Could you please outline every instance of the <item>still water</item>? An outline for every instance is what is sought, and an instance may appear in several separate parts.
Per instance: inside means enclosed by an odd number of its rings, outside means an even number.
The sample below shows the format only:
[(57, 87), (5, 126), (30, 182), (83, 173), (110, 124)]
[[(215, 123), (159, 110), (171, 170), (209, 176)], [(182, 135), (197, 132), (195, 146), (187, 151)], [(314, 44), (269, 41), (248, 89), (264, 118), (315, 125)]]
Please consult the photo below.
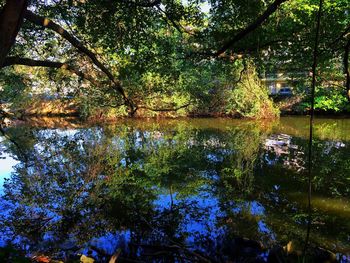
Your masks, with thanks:
[(332, 251), (338, 260), (346, 263), (350, 250), (350, 119), (316, 119), (315, 126), (311, 211), (308, 210), (307, 143), (308, 137), (308, 119), (304, 117), (286, 117), (274, 122), (260, 122), (224, 119), (192, 119), (151, 121), (139, 120), (125, 120), (106, 125), (90, 125), (62, 120), (54, 123), (46, 122), (33, 122), (4, 129), (5, 135), (0, 138), (0, 246), (10, 246), (22, 251), (28, 256), (40, 253), (66, 262), (81, 254), (88, 255), (103, 262), (119, 249), (119, 258), (127, 262), (205, 262), (225, 262), (229, 261), (248, 262), (263, 262), (268, 260), (270, 253), (279, 249), (294, 255), (296, 260), (301, 256), (304, 248), (307, 230), (310, 225), (310, 236), (306, 253), (314, 256), (322, 251)]

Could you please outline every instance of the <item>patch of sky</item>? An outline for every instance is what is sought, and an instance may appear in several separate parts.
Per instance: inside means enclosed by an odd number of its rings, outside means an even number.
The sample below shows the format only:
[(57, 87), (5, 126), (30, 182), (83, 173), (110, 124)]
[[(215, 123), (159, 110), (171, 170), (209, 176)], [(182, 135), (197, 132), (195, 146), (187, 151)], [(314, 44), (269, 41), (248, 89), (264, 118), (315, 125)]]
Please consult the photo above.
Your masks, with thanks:
[(179, 233), (188, 233), (186, 241), (187, 245), (195, 246), (196, 239), (202, 237), (210, 237), (211, 240), (217, 240), (222, 235), (224, 230), (217, 226), (216, 222), (223, 214), (220, 209), (217, 198), (208, 193), (204, 193), (200, 192), (199, 194), (180, 199), (176, 193), (171, 194), (160, 194), (155, 202), (154, 200), (154, 205), (158, 207), (159, 210), (167, 209), (171, 207), (171, 203), (174, 206), (181, 206), (181, 204), (185, 204), (181, 210), (185, 217), (180, 227)]
[[(197, 239), (201, 239), (203, 237), (208, 238), (215, 242), (220, 240), (220, 236), (223, 236), (224, 229), (217, 226), (217, 219), (223, 216), (223, 214), (219, 207), (219, 203), (217, 198), (211, 196), (207, 196), (203, 198), (202, 196), (195, 196), (190, 198), (186, 201), (190, 203), (196, 208), (193, 211), (187, 212), (181, 226), (181, 232), (185, 232), (188, 233), (186, 243), (191, 246), (195, 246)], [(196, 246), (196, 249), (202, 250), (202, 249)]]
[(4, 139), (0, 137), (0, 196), (2, 195), (3, 191), (3, 186), (5, 182), (5, 180), (10, 178), (11, 174), (12, 173), (14, 169), (13, 167), (19, 163), (18, 161), (13, 158), (7, 153), (5, 152), (6, 148), (4, 147), (3, 147), (2, 143), (4, 140)]

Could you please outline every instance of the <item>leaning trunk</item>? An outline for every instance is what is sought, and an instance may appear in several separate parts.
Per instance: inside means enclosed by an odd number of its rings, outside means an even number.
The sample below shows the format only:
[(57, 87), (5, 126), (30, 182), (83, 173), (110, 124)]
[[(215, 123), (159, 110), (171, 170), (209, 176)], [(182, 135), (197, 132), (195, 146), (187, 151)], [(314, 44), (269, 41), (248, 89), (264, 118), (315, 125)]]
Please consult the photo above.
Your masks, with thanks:
[(24, 10), (26, 9), (27, 5), (27, 0), (7, 0), (5, 5), (0, 13), (0, 66), (2, 65), (11, 48), (15, 42), (15, 39), (17, 35), (23, 21)]

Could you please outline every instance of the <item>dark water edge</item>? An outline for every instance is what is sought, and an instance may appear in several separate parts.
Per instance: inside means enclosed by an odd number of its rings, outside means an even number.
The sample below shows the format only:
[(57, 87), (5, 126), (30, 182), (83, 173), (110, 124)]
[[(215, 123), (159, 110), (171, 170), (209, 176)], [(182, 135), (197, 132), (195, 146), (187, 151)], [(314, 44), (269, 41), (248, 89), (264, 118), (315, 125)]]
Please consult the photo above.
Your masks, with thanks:
[[(138, 120), (126, 119), (107, 124), (89, 124), (62, 119), (45, 123), (38, 121), (4, 129), (8, 138), (0, 143), (0, 151), (5, 158), (15, 159), (17, 163), (3, 189), (0, 217), (1, 241), (2, 248), (0, 255), (14, 259), (16, 254), (29, 257), (43, 255), (66, 262), (79, 262), (81, 255), (94, 258), (99, 262), (108, 262), (113, 254), (120, 250), (119, 261), (131, 262), (300, 262), (303, 258), (304, 241), (308, 224), (307, 201), (307, 179), (305, 175), (308, 128), (308, 119), (303, 117), (290, 117), (268, 122), (222, 119)], [(350, 251), (349, 199), (350, 143), (350, 121), (346, 119), (328, 119), (322, 118), (315, 121), (315, 152), (310, 241), (305, 256), (306, 262), (322, 262), (326, 260), (347, 262)]]

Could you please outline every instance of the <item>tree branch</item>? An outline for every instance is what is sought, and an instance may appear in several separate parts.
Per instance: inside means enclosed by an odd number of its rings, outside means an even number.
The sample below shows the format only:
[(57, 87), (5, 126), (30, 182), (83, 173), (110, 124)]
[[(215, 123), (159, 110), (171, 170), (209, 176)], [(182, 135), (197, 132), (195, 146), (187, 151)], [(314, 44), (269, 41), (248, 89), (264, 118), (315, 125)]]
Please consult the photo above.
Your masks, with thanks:
[(263, 23), (274, 13), (283, 2), (288, 1), (286, 0), (275, 0), (265, 11), (261, 16), (260, 16), (252, 23), (244, 29), (238, 33), (226, 43), (213, 55), (218, 56), (219, 56), (232, 46), (237, 42), (245, 37), (250, 33), (260, 26)]
[(137, 109), (146, 109), (151, 111), (160, 112), (179, 111), (177, 110), (179, 110), (187, 107), (191, 105), (192, 104), (189, 103), (185, 104), (181, 106), (174, 108), (167, 108), (159, 109), (146, 106), (138, 106)]
[(131, 1), (123, 0), (124, 2), (135, 6), (144, 7), (153, 7), (159, 5), (161, 2), (161, 0), (149, 1), (139, 2), (135, 2)]
[(14, 65), (20, 65), (36, 67), (47, 67), (60, 69), (64, 69), (71, 72), (80, 77), (87, 80), (93, 84), (93, 85), (98, 86), (101, 84), (98, 82), (88, 74), (85, 73), (81, 71), (77, 68), (67, 63), (59, 62), (44, 60), (35, 60), (27, 58), (13, 57), (9, 57), (5, 58), (2, 68), (3, 67)]
[(44, 60), (35, 60), (27, 58), (13, 57), (7, 57), (4, 62), (2, 66), (3, 67), (9, 66), (12, 65), (23, 65), (30, 66), (45, 67), (60, 68), (64, 66), (65, 64), (66, 63), (52, 61)]
[(128, 98), (125, 93), (119, 80), (116, 80), (113, 75), (99, 60), (93, 52), (86, 47), (76, 38), (67, 31), (65, 29), (48, 18), (39, 16), (28, 10), (26, 10), (24, 15), (25, 19), (26, 19), (34, 24), (48, 28), (56, 32), (57, 33), (69, 42), (82, 53), (89, 57), (92, 61), (94, 65), (95, 65), (103, 72), (104, 72), (109, 79), (112, 83), (115, 88), (122, 96), (125, 103), (133, 109), (133, 104)]
[(346, 34), (350, 32), (350, 23), (345, 30), (334, 40), (330, 43), (329, 42), (328, 46), (333, 46), (343, 38)]
[(316, 31), (314, 47), (313, 54), (312, 75), (311, 94), (311, 104), (309, 124), (309, 129), (308, 152), (308, 209), (307, 229), (304, 247), (302, 253), (302, 258), (305, 262), (306, 251), (308, 246), (312, 220), (311, 215), (312, 212), (311, 207), (311, 202), (312, 180), (312, 167), (313, 169), (312, 160), (313, 154), (312, 150), (313, 138), (314, 113), (315, 95), (317, 67), (317, 61), (319, 53), (318, 48), (319, 50), (320, 27), (322, 12), (323, 4), (323, 0), (319, 0), (319, 6), (317, 14)]
[(163, 18), (169, 25), (174, 27), (180, 34), (185, 33), (189, 34), (190, 35), (194, 35), (193, 33), (182, 26), (180, 25), (182, 24), (177, 24), (174, 19), (172, 19), (168, 12), (164, 11), (160, 6), (156, 6), (156, 7), (164, 16)]

